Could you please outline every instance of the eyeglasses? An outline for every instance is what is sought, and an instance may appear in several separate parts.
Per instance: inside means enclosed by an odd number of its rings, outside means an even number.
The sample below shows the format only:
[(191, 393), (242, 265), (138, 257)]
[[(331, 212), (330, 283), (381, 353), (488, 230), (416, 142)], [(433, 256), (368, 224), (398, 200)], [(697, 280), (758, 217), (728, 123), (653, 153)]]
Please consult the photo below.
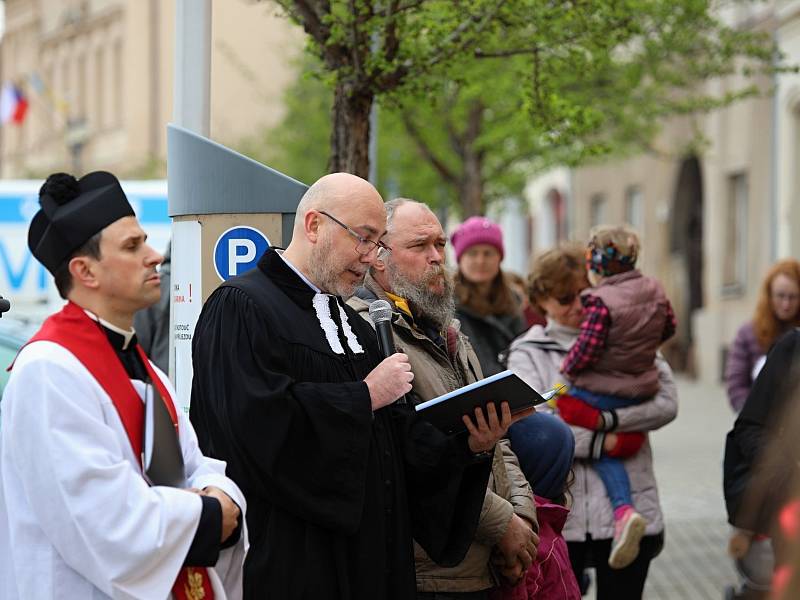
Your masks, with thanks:
[(328, 213), (320, 210), (318, 212), (329, 218), (343, 228), (354, 238), (359, 241), (358, 242), (354, 250), (361, 256), (366, 256), (377, 250), (382, 249), (389, 251), (392, 249), (380, 241), (374, 242), (365, 238), (351, 228)]
[(796, 301), (800, 299), (800, 295), (796, 294), (790, 293), (777, 292), (770, 295), (776, 300), (783, 301), (792, 302)]

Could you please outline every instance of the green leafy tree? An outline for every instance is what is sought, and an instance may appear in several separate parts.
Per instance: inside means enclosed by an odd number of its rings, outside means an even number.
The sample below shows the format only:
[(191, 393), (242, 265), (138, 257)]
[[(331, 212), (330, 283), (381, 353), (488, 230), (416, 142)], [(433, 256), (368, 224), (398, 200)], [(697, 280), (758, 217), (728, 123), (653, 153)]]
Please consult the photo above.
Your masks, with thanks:
[[(399, 110), (407, 130), (420, 152), (457, 195), (463, 215), (482, 214), (492, 199), (520, 193), (524, 178), (532, 172), (555, 164), (576, 165), (608, 155), (646, 149), (666, 117), (706, 112), (769, 88), (768, 73), (789, 68), (778, 65), (774, 46), (765, 34), (734, 30), (721, 23), (712, 13), (708, 1), (680, 0), (676, 2), (635, 1), (631, 2), (550, 3), (536, 2), (538, 9), (519, 27), (506, 29), (503, 36), (491, 38), (461, 63), (441, 85), (441, 93), (399, 98)], [(709, 83), (729, 77), (723, 92), (714, 93)]]
[[(379, 171), (382, 188), (429, 195), (431, 203), (454, 198), (465, 216), (484, 212), (488, 202), (500, 196), (518, 194), (528, 173), (553, 164), (577, 165), (600, 156), (647, 147), (665, 117), (708, 111), (759, 92), (758, 83), (769, 85), (767, 75), (779, 69), (775, 49), (766, 34), (732, 29), (719, 20), (709, 0), (597, 0), (552, 2), (540, 0), (409, 1), (368, 1), (274, 0), (308, 32), (317, 76), (302, 84), (315, 87), (289, 99), (289, 118), (275, 133), (289, 163), (320, 172), (317, 158), (324, 142), (319, 136), (329, 136), (326, 170), (346, 170), (366, 177), (368, 170), (369, 108), (380, 97)], [(741, 83), (715, 94), (708, 83), (724, 78)], [(321, 123), (311, 111), (330, 107), (329, 123)], [(293, 151), (280, 139), (297, 135), (299, 153)], [(287, 164), (288, 173), (299, 172)]]

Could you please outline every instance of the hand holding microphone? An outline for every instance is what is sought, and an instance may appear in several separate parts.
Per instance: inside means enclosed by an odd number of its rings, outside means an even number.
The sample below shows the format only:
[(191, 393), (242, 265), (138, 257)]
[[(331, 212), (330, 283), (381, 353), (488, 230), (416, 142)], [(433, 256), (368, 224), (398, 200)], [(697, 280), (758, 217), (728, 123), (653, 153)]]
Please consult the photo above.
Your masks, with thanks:
[(369, 314), (375, 326), (379, 346), (385, 358), (365, 379), (370, 392), (373, 412), (398, 400), (405, 404), (404, 395), (412, 389), (411, 383), (414, 377), (407, 355), (400, 353), (396, 353), (391, 325), (392, 310), (389, 302), (382, 300), (376, 300), (370, 305)]
[(414, 377), (407, 355), (400, 353), (395, 353), (384, 360), (368, 374), (364, 380), (369, 389), (373, 412), (392, 403), (401, 398), (412, 389), (411, 383)]

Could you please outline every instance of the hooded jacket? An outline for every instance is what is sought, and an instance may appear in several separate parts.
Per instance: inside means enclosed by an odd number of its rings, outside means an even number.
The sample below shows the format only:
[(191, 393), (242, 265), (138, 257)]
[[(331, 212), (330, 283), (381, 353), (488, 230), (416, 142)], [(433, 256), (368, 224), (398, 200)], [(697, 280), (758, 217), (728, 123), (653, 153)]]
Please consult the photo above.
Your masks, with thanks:
[[(471, 592), (489, 589), (498, 583), (489, 565), (492, 547), (503, 537), (513, 513), (527, 519), (538, 529), (533, 493), (507, 440), (502, 440), (495, 448), (492, 470), (474, 542), (470, 547), (464, 560), (456, 567), (446, 568), (436, 565), (416, 542), (414, 548), (418, 592)], [(368, 313), (370, 304), (377, 299), (387, 300), (393, 308), (393, 330), (396, 350), (408, 355), (415, 376), (410, 397), (417, 402), (426, 401), (483, 378), (482, 372), (476, 356), (468, 340), (459, 330), (459, 323), (454, 318), (446, 332), (446, 350), (430, 338), (409, 315), (400, 310), (371, 276), (367, 275), (364, 286), (347, 303), (371, 324)]]

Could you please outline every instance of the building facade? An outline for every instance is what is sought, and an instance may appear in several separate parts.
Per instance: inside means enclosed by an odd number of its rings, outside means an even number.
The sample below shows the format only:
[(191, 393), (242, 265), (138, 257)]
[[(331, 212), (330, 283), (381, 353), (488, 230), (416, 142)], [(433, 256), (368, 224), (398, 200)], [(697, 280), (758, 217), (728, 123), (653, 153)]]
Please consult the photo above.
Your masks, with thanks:
[[(8, 124), (0, 128), (0, 178), (40, 177), (54, 170), (84, 172), (103, 168), (133, 179), (165, 175), (166, 127), (172, 116), (175, 24), (175, 0), (5, 0), (5, 30), (0, 47), (0, 70), (3, 82), (14, 82), (29, 100), (29, 112), (21, 125)], [(296, 76), (293, 58), (302, 51), (304, 33), (277, 14), (270, 4), (230, 0), (212, 3), (211, 109), (210, 137), (221, 143), (234, 146), (247, 136), (277, 123), (283, 115), (283, 92)]]
[[(666, 122), (652, 152), (574, 170), (563, 193), (568, 196), (569, 238), (585, 240), (592, 225), (624, 222), (633, 225), (641, 235), (644, 251), (640, 263), (643, 271), (661, 279), (676, 309), (679, 325), (676, 339), (664, 348), (673, 366), (707, 380), (719, 380), (723, 373), (726, 350), (740, 325), (751, 317), (764, 273), (777, 258), (800, 257), (800, 115), (800, 75), (782, 74), (755, 82), (763, 89), (775, 89), (775, 94), (752, 98), (703, 116)], [(725, 18), (772, 33), (789, 64), (800, 64), (800, 1), (783, 0), (738, 7)], [(553, 222), (541, 208), (545, 203), (540, 189), (537, 197), (530, 198), (536, 221)], [(743, 82), (731, 79), (709, 85), (709, 92), (717, 94), (739, 88)], [(534, 246), (546, 247), (556, 236), (553, 230), (538, 236)], [(694, 150), (697, 129), (708, 143)]]

